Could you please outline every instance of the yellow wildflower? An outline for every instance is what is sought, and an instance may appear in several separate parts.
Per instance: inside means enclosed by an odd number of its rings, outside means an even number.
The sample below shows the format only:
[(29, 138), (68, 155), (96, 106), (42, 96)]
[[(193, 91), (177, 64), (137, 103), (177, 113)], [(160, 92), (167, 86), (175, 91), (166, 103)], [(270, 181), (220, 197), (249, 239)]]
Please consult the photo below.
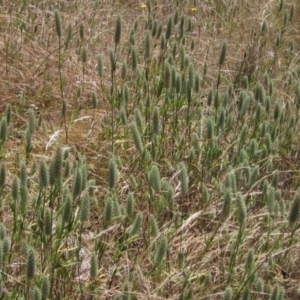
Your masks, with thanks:
[(192, 7), (191, 10), (192, 12), (196, 12), (197, 10), (197, 8), (196, 7)]
[(143, 9), (147, 8), (147, 5), (144, 3), (143, 3), (139, 6)]

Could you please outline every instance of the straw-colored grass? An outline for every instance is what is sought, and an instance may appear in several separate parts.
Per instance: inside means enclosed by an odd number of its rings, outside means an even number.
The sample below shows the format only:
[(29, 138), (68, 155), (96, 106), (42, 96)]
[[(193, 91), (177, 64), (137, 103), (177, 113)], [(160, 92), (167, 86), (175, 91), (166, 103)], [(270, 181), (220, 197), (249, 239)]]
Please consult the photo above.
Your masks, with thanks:
[[(300, 204), (299, 187), (299, 135), (298, 131), (300, 100), (299, 59), (299, 9), (297, 1), (171, 1), (153, 0), (143, 3), (136, 1), (52, 1), (2, 1), (0, 5), (0, 183), (0, 291), (2, 299), (295, 299), (299, 296), (299, 239), (298, 235)], [(103, 74), (99, 74), (99, 54), (103, 62)], [(117, 21), (121, 19), (121, 31), (116, 33)], [(96, 266), (91, 266), (91, 257), (96, 258)], [(34, 111), (34, 125), (29, 119)], [(42, 172), (44, 162), (48, 168)], [(98, 102), (93, 101), (93, 92)]]

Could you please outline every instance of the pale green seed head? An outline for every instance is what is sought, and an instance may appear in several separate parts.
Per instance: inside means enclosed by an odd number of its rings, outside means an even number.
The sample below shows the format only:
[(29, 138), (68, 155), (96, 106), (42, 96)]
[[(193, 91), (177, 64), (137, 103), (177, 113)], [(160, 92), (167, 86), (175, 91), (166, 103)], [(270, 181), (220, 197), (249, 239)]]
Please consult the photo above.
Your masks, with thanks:
[(130, 232), (129, 231), (130, 236), (136, 235), (140, 229), (140, 228), (142, 224), (143, 219), (143, 215), (140, 211), (136, 216), (136, 217), (131, 227)]
[(248, 133), (248, 125), (246, 124), (244, 124), (241, 131), (239, 141), (239, 147), (242, 148), (246, 141)]
[(71, 40), (73, 33), (72, 25), (73, 24), (69, 23), (67, 29), (67, 34), (66, 39), (64, 44), (64, 48), (66, 51), (68, 47), (71, 41)]
[(209, 107), (210, 105), (211, 107), (212, 103), (214, 96), (214, 90), (211, 88), (209, 91), (207, 98), (207, 103)]
[(109, 51), (110, 62), (111, 70), (111, 76), (113, 76), (114, 71), (115, 73), (116, 67), (116, 62), (115, 53), (111, 48)]
[(22, 188), (21, 186), (21, 197), (20, 206), (22, 211), (25, 212), (28, 201), (29, 193), (28, 188), (27, 186), (23, 186)]
[(183, 15), (180, 20), (179, 33), (180, 38), (183, 38), (184, 34), (185, 17)]
[(51, 210), (48, 208), (47, 208), (44, 214), (44, 233), (49, 236), (53, 235), (52, 234), (52, 219)]
[(103, 77), (104, 72), (103, 69), (103, 62), (102, 55), (98, 55), (97, 60), (97, 67), (98, 75), (99, 77)]
[(195, 72), (193, 63), (189, 63), (188, 72), (188, 78), (189, 86), (191, 89), (194, 88), (195, 78)]
[(300, 206), (300, 193), (298, 192), (297, 192), (294, 197), (293, 203), (291, 208), (290, 211), (288, 219), (289, 220), (289, 224), (292, 226), (297, 222), (299, 218)]
[(212, 140), (214, 137), (214, 129), (215, 125), (214, 120), (212, 117), (208, 117), (210, 118), (207, 118), (206, 123), (206, 129), (207, 135), (207, 139)]
[(113, 202), (113, 210), (116, 217), (118, 217), (122, 216), (123, 212), (122, 212), (118, 198), (116, 195), (114, 195), (112, 196)]
[(171, 36), (174, 24), (173, 22), (173, 18), (171, 15), (168, 20), (166, 32), (166, 40), (169, 40)]
[(112, 197), (109, 196), (106, 200), (105, 204), (104, 215), (104, 224), (106, 228), (111, 222), (113, 215), (113, 201)]
[(138, 62), (138, 52), (136, 46), (132, 46), (131, 49), (132, 66), (132, 70), (137, 70)]
[(71, 195), (68, 189), (66, 189), (64, 193), (63, 202), (64, 200), (63, 205), (62, 220), (63, 224), (68, 224), (72, 217), (72, 205), (73, 207), (72, 199)]
[(204, 183), (202, 186), (202, 199), (203, 203), (206, 203), (204, 204), (208, 203), (210, 196), (209, 191), (206, 185)]
[(12, 197), (14, 201), (18, 201), (19, 200), (20, 190), (20, 183), (19, 178), (15, 176), (13, 180), (12, 187)]
[(80, 209), (80, 214), (79, 216), (80, 220), (82, 223), (88, 220), (89, 215), (90, 211), (90, 197), (88, 193), (89, 192), (85, 192), (81, 200)]
[(109, 188), (112, 189), (115, 187), (115, 184), (117, 180), (118, 176), (118, 171), (116, 163), (114, 159), (112, 157), (109, 161), (109, 174), (108, 178)]
[(96, 254), (94, 252), (91, 254), (90, 263), (90, 279), (93, 280), (97, 278), (98, 267)]
[(82, 42), (84, 39), (84, 26), (81, 22), (79, 29), (79, 36)]
[(80, 167), (76, 167), (78, 168), (74, 170), (72, 184), (72, 192), (74, 200), (77, 196), (79, 196), (82, 190), (82, 175)]
[(2, 143), (2, 144), (6, 141), (8, 133), (7, 126), (7, 119), (3, 117), (0, 122), (0, 143)]
[(6, 236), (6, 227), (5, 226), (1, 221), (0, 226), (0, 240), (3, 240)]
[(221, 214), (223, 218), (227, 218), (230, 212), (231, 206), (232, 198), (231, 194), (229, 190), (226, 190), (224, 196), (223, 200), (223, 204)]
[(33, 109), (29, 109), (28, 114), (28, 130), (32, 136), (32, 134), (33, 134), (36, 127), (36, 123), (34, 110)]
[(188, 20), (187, 31), (190, 32), (192, 31), (193, 27), (193, 22), (191, 16)]
[(134, 46), (136, 44), (135, 37), (135, 32), (134, 27), (131, 31), (130, 36), (130, 42), (131, 46)]
[(292, 20), (294, 16), (295, 6), (296, 5), (292, 4), (289, 12), (289, 16), (288, 17), (289, 21), (293, 21)]
[(250, 292), (248, 287), (246, 286), (243, 292), (242, 297), (241, 299), (244, 300), (250, 300)]
[(122, 124), (122, 125), (126, 125), (127, 123), (127, 115), (126, 110), (123, 106), (120, 111), (120, 117)]
[(98, 102), (97, 95), (95, 91), (92, 91), (91, 95), (92, 97), (92, 103), (93, 109), (97, 109), (98, 107)]
[(36, 261), (35, 254), (34, 250), (31, 248), (29, 248), (27, 252), (27, 256), (26, 271), (26, 279), (28, 280), (32, 280), (35, 276)]
[(156, 136), (157, 135), (160, 133), (160, 129), (159, 112), (159, 108), (156, 106), (153, 111), (152, 120), (152, 124), (153, 132)]
[(241, 194), (242, 193), (237, 193), (236, 201), (237, 209), (237, 218), (240, 226), (242, 226), (245, 222), (247, 216), (247, 212), (245, 203), (244, 198)]
[(249, 85), (249, 82), (247, 74), (246, 76), (245, 74), (242, 80), (242, 85), (244, 89), (248, 89)]
[(156, 37), (158, 39), (161, 37), (163, 29), (162, 23), (159, 23), (158, 26)]
[(34, 288), (33, 296), (33, 300), (43, 300), (41, 292), (39, 288), (37, 287)]
[(287, 11), (285, 11), (284, 15), (283, 24), (283, 28), (286, 28), (287, 24), (289, 20), (289, 12)]
[(229, 286), (228, 286), (225, 291), (224, 296), (223, 300), (224, 299), (225, 300), (232, 300), (233, 292), (231, 287)]
[(60, 38), (62, 37), (62, 23), (60, 13), (58, 10), (55, 10), (55, 24), (57, 36)]
[(121, 69), (121, 76), (122, 80), (125, 80), (126, 78), (128, 69), (127, 64), (126, 62), (123, 62)]
[(278, 10), (278, 12), (281, 12), (283, 9), (285, 2), (285, 0), (280, 0)]
[(11, 122), (12, 110), (12, 108), (11, 104), (8, 104), (6, 108), (6, 118), (7, 124), (8, 126)]
[(126, 207), (126, 215), (128, 218), (132, 218), (133, 216), (134, 211), (134, 207), (135, 201), (133, 193), (129, 193), (127, 198)]
[(195, 93), (199, 93), (200, 91), (201, 83), (200, 76), (197, 72), (195, 75), (195, 83), (194, 87)]
[(176, 76), (176, 93), (179, 94), (181, 93), (182, 87), (182, 81), (181, 74), (177, 73)]
[(222, 48), (219, 60), (219, 67), (220, 67), (224, 64), (226, 56), (227, 48), (227, 41), (224, 41), (222, 45)]
[(114, 40), (115, 46), (117, 46), (120, 42), (121, 38), (122, 26), (122, 21), (120, 16), (119, 15), (117, 21), (116, 26)]
[(52, 166), (53, 166), (51, 171), (52, 173), (52, 175), (55, 179), (56, 182), (61, 176), (62, 169), (63, 163), (63, 152), (61, 147), (59, 145), (56, 149), (56, 151), (52, 159), (52, 163), (51, 161)]
[(180, 162), (178, 166), (179, 174), (179, 179), (181, 186), (181, 191), (184, 195), (185, 194), (187, 193), (189, 188), (189, 184), (188, 173), (187, 168), (184, 162)]
[(150, 185), (153, 189), (155, 192), (159, 193), (161, 189), (161, 181), (160, 174), (157, 164), (156, 166), (155, 164), (151, 166), (148, 176)]
[(6, 236), (3, 240), (3, 253), (6, 258), (7, 256), (10, 252), (11, 246), (11, 242), (9, 238), (7, 237)]
[(126, 82), (123, 87), (123, 91), (125, 103), (128, 104), (130, 100), (130, 91), (128, 86)]
[(167, 90), (170, 86), (171, 80), (171, 68), (169, 63), (165, 62), (164, 67), (164, 74), (163, 78), (164, 82), (164, 86)]
[(134, 123), (131, 123), (131, 132), (133, 137), (134, 143), (136, 148), (140, 154), (141, 155), (142, 155), (144, 151), (143, 144), (141, 138), (136, 122), (132, 122)]
[(0, 189), (1, 191), (4, 187), (6, 182), (6, 164), (4, 163), (3, 162), (0, 166)]
[(21, 186), (22, 188), (26, 186), (27, 186), (27, 167), (24, 161), (21, 162), (20, 173), (20, 180)]
[(49, 296), (50, 292), (50, 284), (48, 276), (43, 276), (41, 282), (41, 298), (42, 300), (46, 300)]
[(262, 293), (264, 290), (264, 281), (260, 276), (258, 279), (257, 277), (256, 283), (256, 287), (258, 292)]
[(143, 120), (141, 111), (142, 111), (144, 110), (140, 109), (137, 107), (136, 109), (135, 107), (134, 114), (135, 122), (140, 132), (142, 131), (143, 125)]
[(250, 173), (249, 179), (247, 185), (248, 188), (251, 188), (255, 183), (257, 179), (259, 170), (259, 166), (257, 165), (253, 168), (252, 169)]
[(0, 244), (0, 267), (3, 268), (4, 256), (3, 246), (3, 242), (1, 239)]
[(166, 255), (167, 251), (168, 244), (167, 239), (165, 236), (161, 238), (158, 244), (156, 253), (154, 259), (154, 266), (157, 267), (162, 263)]
[(278, 298), (279, 292), (279, 288), (277, 284), (272, 288), (272, 289), (270, 297), (270, 300), (277, 300)]
[(153, 22), (151, 30), (151, 36), (154, 38), (156, 35), (158, 30), (158, 26), (159, 26), (158, 20), (155, 19)]
[(261, 26), (261, 29), (260, 34), (262, 35), (266, 34), (267, 30), (268, 32), (268, 26), (269, 28), (267, 20), (264, 20)]
[(223, 130), (225, 126), (225, 116), (226, 112), (224, 108), (222, 107), (220, 110), (218, 117), (218, 122), (217, 124), (220, 129)]
[(272, 177), (272, 181), (271, 183), (274, 188), (277, 188), (279, 180), (279, 171), (277, 170), (275, 170)]
[(155, 237), (157, 237), (159, 233), (159, 231), (158, 224), (156, 219), (151, 213), (150, 218), (150, 227), (151, 235)]
[(254, 249), (252, 248), (251, 247), (248, 251), (245, 264), (245, 269), (248, 273), (252, 271), (254, 266)]
[(151, 50), (152, 46), (151, 41), (151, 35), (149, 31), (146, 32), (145, 43), (145, 61), (148, 62), (151, 58)]

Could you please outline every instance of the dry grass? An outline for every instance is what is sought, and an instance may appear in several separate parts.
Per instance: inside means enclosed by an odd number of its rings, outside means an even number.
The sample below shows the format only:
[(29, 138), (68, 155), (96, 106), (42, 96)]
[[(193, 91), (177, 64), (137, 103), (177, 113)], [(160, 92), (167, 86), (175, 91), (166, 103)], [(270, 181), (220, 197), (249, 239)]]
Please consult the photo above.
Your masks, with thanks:
[[(174, 1), (167, 4), (160, 0), (153, 0), (151, 15), (137, 1), (51, 1), (11, 2), (3, 0), (1, 4), (0, 25), (0, 90), (1, 95), (0, 110), (4, 118), (9, 103), (12, 109), (12, 121), (8, 126), (9, 135), (0, 154), (7, 171), (6, 184), (0, 191), (2, 199), (1, 216), (11, 243), (10, 253), (1, 264), (2, 299), (33, 299), (35, 289), (41, 289), (42, 276), (48, 276), (51, 285), (49, 299), (222, 299), (227, 286), (233, 288), (233, 299), (297, 299), (299, 274), (298, 265), (299, 239), (297, 235), (298, 221), (290, 227), (289, 215), (299, 182), (298, 108), (295, 102), (295, 90), (299, 82), (299, 9), (296, 1), (285, 1), (282, 11), (278, 11), (279, 1), (194, 1)], [(175, 100), (184, 103), (178, 105), (178, 127), (174, 125), (176, 107), (164, 101), (170, 91), (164, 88), (164, 68), (175, 44), (177, 48), (170, 64), (184, 78), (188, 77), (188, 67), (181, 68), (180, 57), (182, 48), (201, 79), (201, 90), (192, 93), (191, 108), (184, 95)], [(161, 38), (151, 37), (152, 51), (148, 79), (145, 75), (148, 66), (144, 59), (146, 33), (149, 20), (161, 23), (166, 34), (168, 19), (176, 13), (176, 2), (180, 18), (184, 17), (186, 29), (191, 21), (191, 30), (184, 30), (185, 45), (180, 38), (180, 19), (173, 29), (167, 48), (161, 51)], [(64, 160), (63, 171), (70, 162), (71, 173), (46, 189), (39, 190), (40, 171), (30, 172), (36, 163), (38, 171), (41, 158), (50, 166), (57, 145), (70, 149), (69, 158)], [(65, 191), (69, 188), (72, 195), (77, 167), (82, 173), (86, 167), (90, 182), (73, 200), (73, 223), (60, 233)], [(15, 200), (11, 193), (15, 176), (21, 178), (20, 169), (22, 162), (26, 163), (29, 183), (29, 198), (26, 216), (13, 214), (12, 204)], [(206, 105), (210, 88), (219, 92), (221, 104), (230, 84), (233, 92), (224, 111), (226, 121), (223, 129), (218, 123), (222, 106)], [(256, 127), (256, 85), (260, 80), (272, 104), (268, 114), (264, 103), (262, 116)], [(43, 116), (31, 139), (34, 148), (26, 155), (26, 134), (29, 109), (34, 109), (37, 120)], [(141, 155), (132, 140), (130, 122), (137, 121), (136, 108), (140, 110), (142, 121), (140, 132), (145, 152)], [(138, 69), (141, 74), (141, 83), (136, 79), (137, 73), (131, 66), (130, 34), (136, 23), (135, 40), (139, 55)], [(279, 173), (279, 183), (274, 185), (276, 204), (271, 213), (264, 192), (264, 182), (271, 186), (276, 169)], [(35, 276), (31, 281), (26, 277), (27, 247), (33, 247), (36, 254)], [(163, 135), (156, 137), (152, 132), (152, 116), (154, 107), (159, 107), (161, 127), (165, 124)], [(88, 188), (93, 186), (88, 221), (81, 222), (82, 201)], [(162, 186), (160, 192), (154, 189), (148, 175), (153, 164), (159, 165)], [(239, 118), (239, 94), (245, 90), (252, 101), (243, 120)], [(125, 105), (121, 94), (125, 84), (129, 85), (130, 95), (126, 125), (122, 123), (120, 116)], [(178, 165), (181, 161), (188, 167), (189, 191), (184, 193)], [(108, 164), (110, 158), (114, 158), (118, 171), (117, 182), (110, 188)], [(44, 208), (52, 210), (53, 232), (49, 235), (45, 234)], [(237, 205), (239, 194), (243, 197), (247, 211), (246, 221), (241, 225)], [(60, 50), (55, 21), (55, 9), (60, 12), (63, 31)], [(117, 17), (122, 16), (122, 31), (120, 44), (116, 47), (114, 40)], [(134, 192), (135, 203), (133, 216), (127, 216), (127, 199), (129, 192)], [(158, 266), (154, 265), (163, 238), (167, 238), (167, 248)], [(90, 259), (93, 252), (97, 258), (97, 274), (90, 278)], [(115, 51), (117, 68), (112, 80), (109, 50)], [(224, 197), (230, 189), (231, 206), (228, 214), (223, 215)], [(225, 63), (220, 67), (218, 62), (224, 40), (228, 45)], [(141, 211), (143, 219), (136, 234), (130, 235), (136, 217)], [(249, 128), (243, 148), (238, 145), (243, 124)], [(97, 56), (103, 56), (104, 76), (100, 78), (97, 72)], [(276, 285), (285, 290), (285, 297), (270, 298)], [(283, 122), (273, 119), (276, 103), (284, 113)], [(64, 47), (68, 23), (73, 27), (69, 47)], [(211, 141), (207, 134), (208, 120), (214, 120), (214, 135)], [(270, 150), (263, 156), (267, 143), (267, 134), (275, 136)], [(249, 268), (245, 267), (249, 249), (253, 249), (254, 260)], [(293, 19), (284, 24), (285, 11), (289, 14), (293, 4), (295, 8)], [(173, 206), (168, 202), (167, 189), (174, 188)], [(126, 78), (121, 78), (121, 67), (125, 61), (128, 66)], [(106, 224), (107, 208), (113, 205), (112, 219)], [(151, 216), (156, 218), (158, 233), (153, 235)], [(250, 186), (250, 174), (257, 165), (258, 174)], [(98, 95), (98, 108), (93, 108), (92, 91)], [(258, 146), (255, 156), (250, 151), (252, 139)], [(63, 99), (67, 102), (66, 120), (62, 116)], [(84, 65), (81, 57), (83, 48), (87, 49), (87, 60)], [(247, 160), (238, 159), (242, 150), (248, 154)], [(235, 118), (232, 126), (226, 125), (231, 114)], [(266, 79), (274, 82), (271, 94)], [(230, 173), (235, 175), (236, 188), (230, 180)], [(203, 191), (204, 186), (209, 190), (208, 200)], [(242, 83), (246, 75), (249, 82), (247, 87)], [(263, 22), (267, 22), (267, 31), (262, 31)], [(153, 101), (147, 109), (147, 96)], [(37, 203), (43, 193), (45, 202)], [(264, 288), (259, 288), (259, 281), (265, 282)], [(266, 133), (261, 133), (265, 121)], [(220, 86), (216, 82), (220, 74)], [(81, 25), (84, 35), (80, 37)], [(273, 165), (268, 169), (269, 160)]]

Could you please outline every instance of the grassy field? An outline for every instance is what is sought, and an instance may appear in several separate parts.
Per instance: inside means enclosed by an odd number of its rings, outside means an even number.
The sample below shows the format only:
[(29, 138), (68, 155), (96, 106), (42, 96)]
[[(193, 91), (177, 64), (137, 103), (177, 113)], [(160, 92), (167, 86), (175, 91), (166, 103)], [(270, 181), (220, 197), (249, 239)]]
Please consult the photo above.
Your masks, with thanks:
[(147, 2), (116, 0), (42, 0), (14, 1), (0, 0), (0, 257), (0, 299), (181, 299), (244, 299), (300, 299), (299, 239), (300, 211), (300, 173), (299, 118), (300, 114), (299, 8), (296, 0), (176, 1), (151, 0)]

